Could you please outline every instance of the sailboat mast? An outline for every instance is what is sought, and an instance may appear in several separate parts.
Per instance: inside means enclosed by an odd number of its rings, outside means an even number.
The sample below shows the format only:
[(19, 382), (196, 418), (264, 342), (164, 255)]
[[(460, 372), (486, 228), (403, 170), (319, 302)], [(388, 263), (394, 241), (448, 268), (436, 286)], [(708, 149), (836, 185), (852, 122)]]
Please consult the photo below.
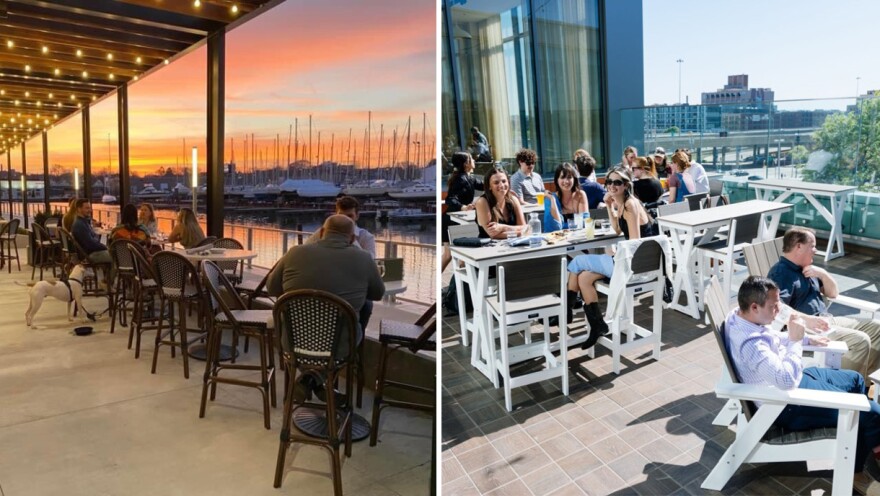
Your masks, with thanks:
[(351, 127), (349, 131), (348, 150), (348, 158), (347, 160), (348, 164), (353, 165), (353, 163), (351, 159), (352, 147), (351, 149), (352, 133), (352, 129)]
[(286, 179), (290, 179), (290, 162), (291, 156), (290, 151), (292, 132), (292, 125), (290, 125), (287, 149), (287, 158), (285, 166), (286, 175)]
[(310, 113), (309, 118), (309, 138), (308, 155), (308, 159), (309, 165), (312, 165), (312, 157), (313, 159), (312, 150), (312, 116)]
[(368, 180), (370, 176), (371, 160), (371, 111), (368, 111), (368, 120), (367, 137), (366, 150), (367, 170), (367, 174)]
[[(427, 153), (426, 144), (427, 144), (426, 137), (426, 113), (423, 113), (423, 127), (422, 138), (420, 147), (420, 151)], [(421, 158), (420, 165), (423, 166), (426, 164), (426, 157), (422, 156)]]
[(377, 163), (377, 169), (381, 167), (384, 136), (384, 124), (380, 124), (379, 152)]
[(407, 137), (406, 144), (407, 142), (406, 151), (406, 167), (410, 167), (410, 155), (411, 133), (411, 116), (409, 116), (407, 126)]

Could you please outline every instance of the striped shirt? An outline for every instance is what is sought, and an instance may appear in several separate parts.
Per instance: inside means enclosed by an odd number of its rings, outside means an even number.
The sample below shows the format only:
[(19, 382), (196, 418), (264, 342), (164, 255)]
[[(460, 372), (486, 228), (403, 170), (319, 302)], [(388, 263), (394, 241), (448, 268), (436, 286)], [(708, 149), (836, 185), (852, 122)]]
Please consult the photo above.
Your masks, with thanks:
[(773, 331), (767, 326), (755, 324), (741, 317), (737, 308), (728, 315), (725, 323), (727, 344), (730, 356), (742, 384), (771, 385), (783, 390), (795, 389), (799, 384), (803, 375), (802, 354), (802, 346), (808, 340), (793, 342), (789, 340), (787, 333)]

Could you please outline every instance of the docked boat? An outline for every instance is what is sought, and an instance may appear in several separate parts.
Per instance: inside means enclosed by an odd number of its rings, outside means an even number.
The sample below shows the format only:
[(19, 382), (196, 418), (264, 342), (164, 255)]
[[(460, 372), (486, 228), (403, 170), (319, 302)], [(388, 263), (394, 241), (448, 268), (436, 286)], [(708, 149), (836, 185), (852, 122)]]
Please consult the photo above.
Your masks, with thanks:
[(419, 199), (436, 199), (436, 191), (435, 186), (420, 182), (417, 182), (399, 192), (393, 192), (389, 193), (390, 197), (398, 199), (416, 200)]
[(391, 221), (417, 221), (434, 219), (436, 214), (431, 212), (425, 212), (417, 208), (399, 208), (388, 211), (387, 218)]
[(106, 194), (102, 196), (101, 202), (104, 204), (113, 205), (111, 204), (116, 204), (118, 203), (118, 199), (114, 196), (112, 195)]
[(393, 192), (399, 191), (402, 189), (396, 187), (393, 183), (383, 179), (380, 179), (372, 181), (360, 181), (343, 189), (344, 194), (352, 196), (381, 196)]
[(335, 197), (343, 190), (340, 187), (325, 181), (314, 179), (288, 179), (281, 184), (280, 191), (289, 193), (295, 191), (298, 196), (308, 198)]
[(145, 183), (143, 189), (135, 194), (134, 196), (139, 199), (144, 200), (165, 198), (171, 195), (169, 192), (164, 190), (158, 190), (154, 187), (152, 183)]

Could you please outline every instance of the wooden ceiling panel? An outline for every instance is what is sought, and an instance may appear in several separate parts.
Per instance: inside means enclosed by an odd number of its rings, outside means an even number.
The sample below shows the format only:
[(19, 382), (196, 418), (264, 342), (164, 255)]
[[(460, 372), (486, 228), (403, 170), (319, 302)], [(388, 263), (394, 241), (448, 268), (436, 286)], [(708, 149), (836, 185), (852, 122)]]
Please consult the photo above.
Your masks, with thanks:
[(126, 83), (154, 70), (203, 43), (210, 34), (236, 26), (283, 2), (282, 0), (67, 0), (6, 0), (7, 17), (0, 17), (0, 152), (40, 133), (45, 125), (53, 125)]

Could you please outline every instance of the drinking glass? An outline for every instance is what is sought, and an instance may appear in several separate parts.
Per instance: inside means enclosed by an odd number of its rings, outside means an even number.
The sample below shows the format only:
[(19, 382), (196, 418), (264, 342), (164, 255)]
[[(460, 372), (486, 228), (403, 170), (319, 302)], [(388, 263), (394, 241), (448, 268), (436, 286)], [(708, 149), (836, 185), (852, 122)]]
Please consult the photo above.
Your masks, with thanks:
[(544, 204), (544, 192), (539, 192), (537, 193), (536, 194), (537, 203), (539, 206), (543, 206)]

